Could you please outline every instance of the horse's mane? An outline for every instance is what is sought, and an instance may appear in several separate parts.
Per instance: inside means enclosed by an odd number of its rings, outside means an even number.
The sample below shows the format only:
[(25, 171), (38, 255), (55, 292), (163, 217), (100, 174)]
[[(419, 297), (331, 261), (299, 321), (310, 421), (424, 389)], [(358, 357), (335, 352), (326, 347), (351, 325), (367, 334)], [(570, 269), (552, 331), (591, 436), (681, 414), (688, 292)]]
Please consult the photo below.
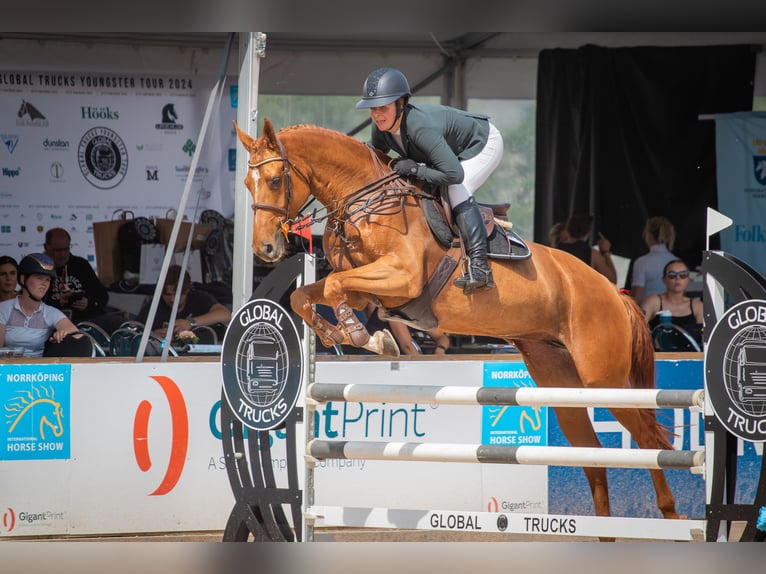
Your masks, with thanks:
[[(330, 138), (340, 144), (345, 144), (358, 148), (353, 151), (369, 151), (370, 148), (363, 142), (342, 132), (328, 128), (312, 124), (295, 124), (281, 128), (277, 133), (277, 136), (288, 135), (294, 132), (314, 132), (320, 135), (324, 138)], [(385, 162), (389, 157), (383, 152), (379, 150), (374, 150), (379, 159)]]

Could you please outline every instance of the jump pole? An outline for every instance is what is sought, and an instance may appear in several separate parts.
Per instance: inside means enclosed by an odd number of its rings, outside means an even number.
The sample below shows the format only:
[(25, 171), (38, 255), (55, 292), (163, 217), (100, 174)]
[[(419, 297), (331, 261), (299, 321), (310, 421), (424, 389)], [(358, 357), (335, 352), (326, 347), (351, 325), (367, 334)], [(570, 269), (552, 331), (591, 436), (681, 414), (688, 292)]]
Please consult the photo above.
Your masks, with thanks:
[(619, 408), (702, 408), (704, 404), (704, 390), (613, 389), (593, 388), (582, 389), (523, 387), (472, 387), (417, 385), (401, 385), (312, 383), (307, 390), (308, 399), (321, 403), (335, 401), (436, 404), (449, 405), (488, 405)]
[[(387, 528), (437, 531), (441, 530), (591, 537), (613, 537), (657, 540), (704, 541), (705, 520), (671, 520), (665, 519), (436, 510), (315, 506), (313, 492), (305, 497), (304, 517), (312, 535), (316, 525), (368, 528)], [(608, 448), (554, 447), (352, 441), (332, 441), (316, 439), (307, 434), (305, 459), (309, 475), (317, 461), (331, 459), (477, 463), (620, 468), (679, 469), (701, 474), (705, 473), (705, 451), (670, 451), (662, 449), (631, 450)], [(311, 382), (306, 389), (306, 406), (311, 411), (319, 404), (335, 401), (423, 404), (628, 408), (687, 408), (695, 410), (704, 408), (704, 391), (641, 389), (585, 389), (518, 387), (465, 387), (421, 385), (340, 384)]]

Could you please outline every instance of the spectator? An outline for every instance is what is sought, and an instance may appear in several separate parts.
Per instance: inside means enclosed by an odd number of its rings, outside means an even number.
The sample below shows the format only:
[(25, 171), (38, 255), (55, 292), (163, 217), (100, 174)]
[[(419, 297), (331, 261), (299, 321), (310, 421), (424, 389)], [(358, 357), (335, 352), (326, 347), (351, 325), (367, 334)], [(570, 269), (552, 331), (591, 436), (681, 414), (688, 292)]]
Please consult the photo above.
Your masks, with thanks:
[(0, 256), (0, 301), (17, 298), (18, 293), (18, 265), (15, 259), (9, 256)]
[(663, 293), (645, 297), (641, 305), (651, 330), (660, 323), (659, 311), (669, 310), (671, 314), (671, 322), (687, 331), (694, 338), (698, 345), (702, 347), (703, 303), (701, 299), (688, 297), (685, 292), (690, 282), (688, 266), (681, 259), (674, 259), (664, 266), (662, 280), (666, 288)]
[(571, 243), (571, 238), (568, 233), (566, 227), (566, 222), (556, 222), (551, 228), (549, 232), (549, 243), (551, 247), (556, 248), (563, 243)]
[(23, 347), (25, 357), (40, 357), (44, 355), (59, 356), (89, 356), (92, 348), (85, 334), (77, 333), (77, 328), (63, 312), (44, 303), (43, 299), (48, 291), (56, 274), (53, 261), (45, 254), (39, 253), (25, 256), (18, 265), (18, 272), (21, 289), (17, 297), (0, 302), (0, 347)]
[(577, 257), (616, 284), (617, 278), (617, 271), (611, 257), (611, 242), (599, 231), (598, 250), (592, 248), (589, 241), (593, 219), (590, 214), (573, 214), (567, 222), (565, 231), (572, 240), (568, 242), (562, 241), (557, 245), (558, 249), (565, 251)]
[(85, 258), (71, 254), (71, 237), (64, 228), (51, 228), (46, 233), (44, 247), (46, 254), (54, 261), (56, 274), (52, 285), (45, 299), (46, 303), (63, 311), (75, 324), (85, 320), (97, 322), (110, 333), (117, 326), (106, 322), (104, 315), (108, 301), (108, 291), (98, 278), (90, 264)]
[[(176, 316), (172, 331), (176, 335), (182, 331), (192, 331), (199, 326), (211, 326), (221, 339), (225, 333), (225, 328), (231, 318), (231, 312), (222, 304), (216, 301), (214, 297), (205, 291), (193, 289), (190, 274), (186, 271), (183, 276), (183, 280), (180, 290), (180, 299)], [(167, 332), (169, 320), (176, 295), (179, 291), (179, 284), (181, 276), (181, 267), (177, 265), (171, 265), (168, 270), (161, 296), (152, 325), (152, 332), (159, 338), (164, 338)], [(138, 321), (146, 324), (151, 303), (151, 299), (147, 298), (137, 317)]]
[(630, 290), (633, 297), (640, 305), (648, 295), (657, 295), (665, 291), (663, 280), (664, 275), (663, 270), (670, 261), (679, 259), (672, 252), (675, 240), (675, 230), (673, 225), (667, 218), (659, 216), (650, 218), (646, 221), (643, 233), (643, 239), (649, 248), (649, 252), (637, 258), (633, 264), (631, 284)]

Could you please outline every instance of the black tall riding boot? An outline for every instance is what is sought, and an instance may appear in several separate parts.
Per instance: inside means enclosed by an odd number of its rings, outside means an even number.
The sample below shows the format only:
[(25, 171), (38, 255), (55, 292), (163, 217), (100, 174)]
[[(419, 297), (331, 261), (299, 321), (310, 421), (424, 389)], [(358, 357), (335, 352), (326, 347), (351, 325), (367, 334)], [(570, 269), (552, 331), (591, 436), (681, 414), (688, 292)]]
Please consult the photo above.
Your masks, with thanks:
[(463, 288), (464, 294), (469, 295), (479, 289), (494, 287), (492, 273), (487, 260), (487, 234), (480, 211), (472, 197), (452, 208), (452, 212), (469, 260), (466, 273), (461, 277), (455, 279), (454, 285)]

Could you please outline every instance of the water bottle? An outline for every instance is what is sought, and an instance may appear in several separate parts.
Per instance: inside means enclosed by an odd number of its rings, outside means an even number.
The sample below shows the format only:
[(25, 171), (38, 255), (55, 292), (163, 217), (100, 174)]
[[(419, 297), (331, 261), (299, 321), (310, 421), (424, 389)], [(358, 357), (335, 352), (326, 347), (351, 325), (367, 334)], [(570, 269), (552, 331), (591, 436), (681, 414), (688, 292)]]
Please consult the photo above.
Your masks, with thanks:
[(659, 318), (659, 325), (670, 325), (672, 322), (672, 315), (671, 311), (667, 310), (662, 310), (658, 312)]

